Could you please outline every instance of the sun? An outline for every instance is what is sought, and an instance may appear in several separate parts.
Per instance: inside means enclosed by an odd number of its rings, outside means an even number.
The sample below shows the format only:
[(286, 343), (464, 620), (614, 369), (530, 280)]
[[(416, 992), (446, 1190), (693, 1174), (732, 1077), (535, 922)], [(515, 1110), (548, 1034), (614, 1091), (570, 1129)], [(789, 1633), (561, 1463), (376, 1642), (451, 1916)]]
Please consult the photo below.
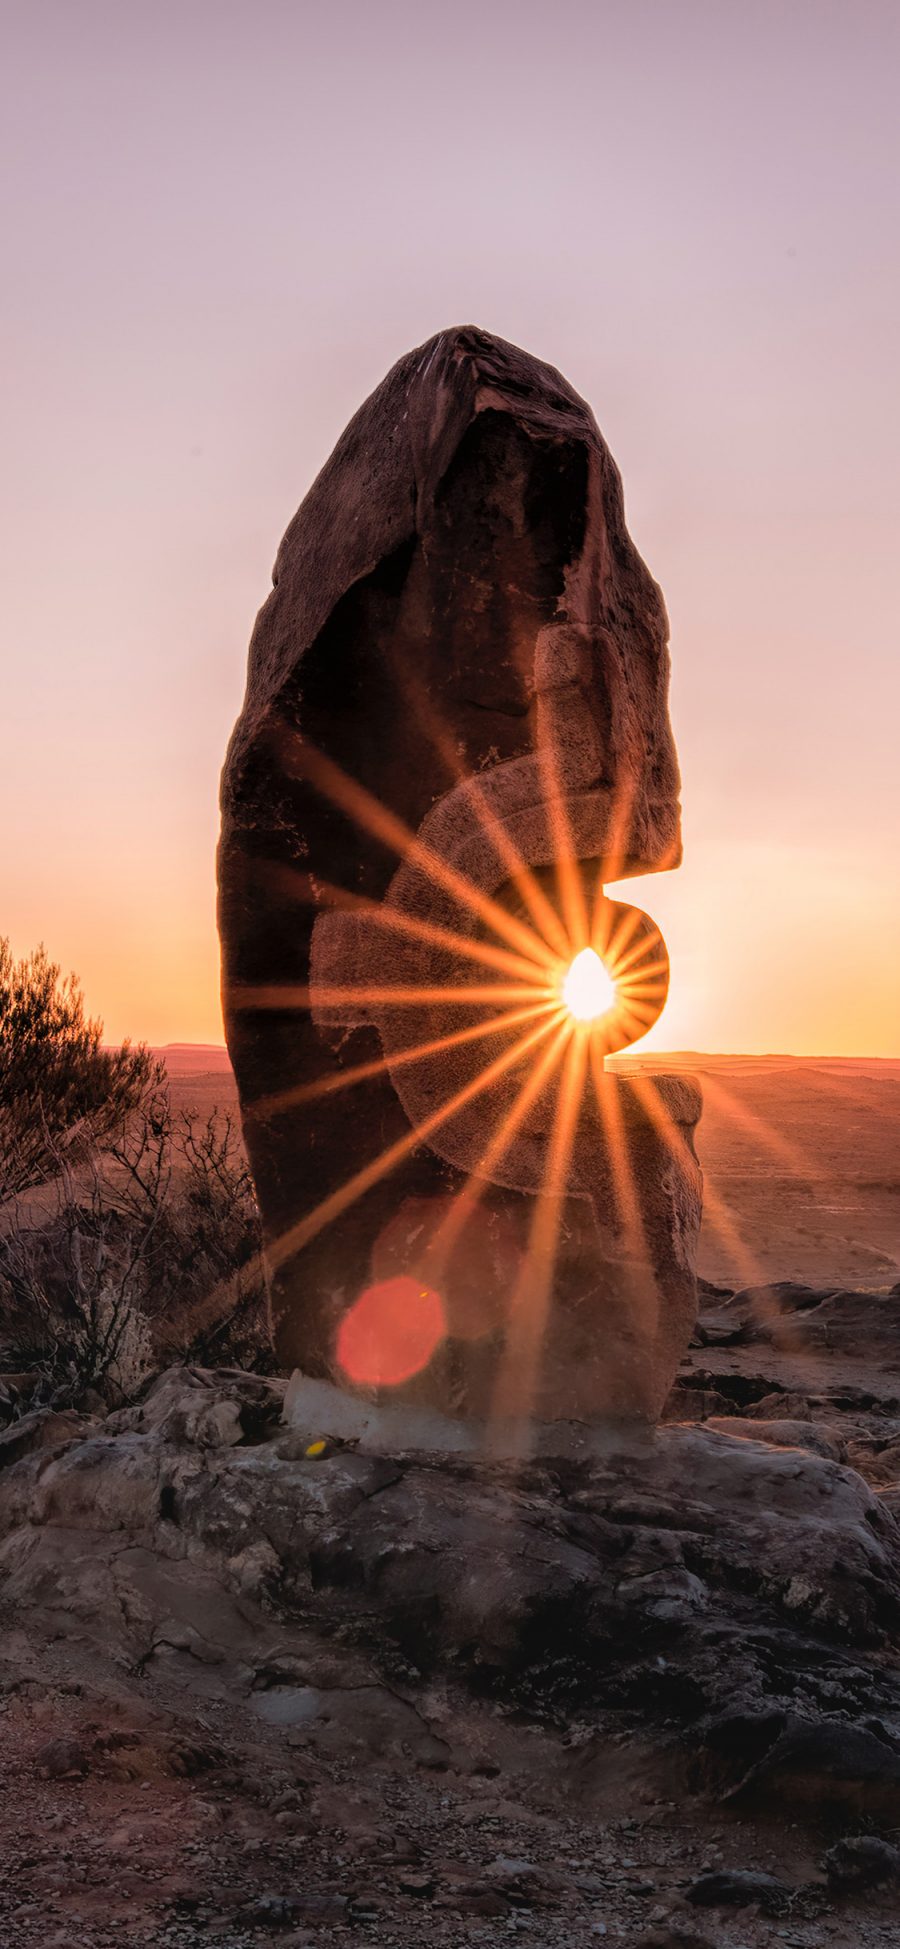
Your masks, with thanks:
[(587, 1023), (610, 1012), (616, 1004), (617, 990), (607, 968), (595, 949), (587, 945), (575, 957), (568, 968), (561, 985), (562, 999), (569, 1012), (577, 1021)]

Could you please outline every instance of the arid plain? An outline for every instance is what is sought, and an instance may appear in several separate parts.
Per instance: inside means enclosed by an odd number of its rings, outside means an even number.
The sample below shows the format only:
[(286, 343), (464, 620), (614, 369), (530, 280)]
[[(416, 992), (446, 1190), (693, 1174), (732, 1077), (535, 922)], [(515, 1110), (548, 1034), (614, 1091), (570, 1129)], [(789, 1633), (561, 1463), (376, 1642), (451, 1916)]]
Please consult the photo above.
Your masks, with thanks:
[[(900, 1059), (716, 1055), (681, 1052), (621, 1058), (620, 1068), (638, 1067), (647, 1073), (676, 1069), (696, 1077), (704, 1091), (704, 1108), (696, 1143), (705, 1176), (706, 1203), (698, 1264), (703, 1279), (732, 1288), (782, 1279), (861, 1290), (891, 1288), (900, 1278)], [(164, 1050), (174, 1102), (178, 1108), (236, 1108), (236, 1092), (225, 1050), (214, 1046), (172, 1045)]]

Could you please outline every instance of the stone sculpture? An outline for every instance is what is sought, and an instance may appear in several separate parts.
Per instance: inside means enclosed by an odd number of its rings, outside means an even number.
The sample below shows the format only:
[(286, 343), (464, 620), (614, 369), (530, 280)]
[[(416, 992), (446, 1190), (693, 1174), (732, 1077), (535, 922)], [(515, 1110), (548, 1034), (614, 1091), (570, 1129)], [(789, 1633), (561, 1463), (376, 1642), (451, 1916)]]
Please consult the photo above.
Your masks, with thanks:
[(679, 864), (678, 772), (667, 707), (667, 623), (661, 595), (626, 533), (619, 475), (588, 408), (556, 371), (510, 345), (468, 326), (446, 332), (401, 360), (351, 422), (287, 532), (252, 640), (246, 700), (225, 762), (219, 865), (224, 1017), (266, 1237), (275, 1343), (282, 1364), (347, 1387), (380, 1383), (391, 1395), (469, 1417), (654, 1418), (660, 1412), (696, 1314), (693, 1251), (700, 1217), (700, 1177), (691, 1139), (701, 1103), (692, 1083), (603, 1073), (602, 1053), (630, 1038), (607, 1019), (603, 1042), (586, 1037), (564, 1090), (543, 1019), (528, 1016), (530, 938), (561, 963), (580, 944), (576, 908), (631, 942), (628, 959), (663, 985), (666, 954), (650, 920), (604, 900), (605, 883)]

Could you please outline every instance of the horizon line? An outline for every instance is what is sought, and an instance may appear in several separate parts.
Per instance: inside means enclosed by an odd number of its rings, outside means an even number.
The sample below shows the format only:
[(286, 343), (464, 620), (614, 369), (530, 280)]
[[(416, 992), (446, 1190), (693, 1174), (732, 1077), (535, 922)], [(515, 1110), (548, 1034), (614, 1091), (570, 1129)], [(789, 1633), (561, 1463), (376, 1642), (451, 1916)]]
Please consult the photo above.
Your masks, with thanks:
[[(655, 1049), (623, 1051), (609, 1059), (616, 1062), (641, 1061), (660, 1058), (711, 1059), (726, 1057), (740, 1057), (747, 1061), (850, 1062), (877, 1062), (900, 1063), (900, 1054), (847, 1054), (822, 1051), (811, 1054), (797, 1054), (788, 1050), (749, 1051), (738, 1049), (703, 1050), (691, 1048)], [(195, 1042), (175, 1040), (161, 1044), (147, 1044), (153, 1054), (162, 1056), (171, 1051), (191, 1051), (212, 1053), (229, 1056), (226, 1042)], [(119, 1045), (103, 1045), (112, 1048)]]

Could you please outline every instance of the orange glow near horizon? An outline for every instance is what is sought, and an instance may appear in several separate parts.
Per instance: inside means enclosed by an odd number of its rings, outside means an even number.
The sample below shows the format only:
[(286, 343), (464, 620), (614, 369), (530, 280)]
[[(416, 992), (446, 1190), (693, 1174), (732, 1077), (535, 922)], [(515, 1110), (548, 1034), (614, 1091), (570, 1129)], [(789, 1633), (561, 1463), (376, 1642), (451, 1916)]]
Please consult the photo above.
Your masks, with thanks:
[[(900, 962), (900, 902), (888, 902), (876, 876), (847, 851), (797, 853), (791, 848), (734, 850), (700, 832), (693, 834), (678, 872), (614, 883), (606, 889), (615, 897), (647, 906), (661, 926), (672, 957), (673, 977), (664, 1017), (639, 1041), (641, 1051), (879, 1058), (900, 1058), (895, 969)], [(105, 1042), (146, 1041), (153, 1047), (187, 1044), (224, 1050), (212, 864), (214, 832), (211, 822), (185, 890), (168, 879), (154, 890), (151, 912), (141, 879), (108, 873), (103, 858), (88, 902), (77, 859), (67, 861), (64, 875), (42, 894), (40, 877), (10, 895), (6, 928), (18, 957), (43, 940), (52, 958), (81, 980), (89, 1012), (102, 1020)], [(525, 980), (525, 968), (484, 961), (513, 982)], [(156, 925), (156, 912), (166, 915), (167, 926)]]

